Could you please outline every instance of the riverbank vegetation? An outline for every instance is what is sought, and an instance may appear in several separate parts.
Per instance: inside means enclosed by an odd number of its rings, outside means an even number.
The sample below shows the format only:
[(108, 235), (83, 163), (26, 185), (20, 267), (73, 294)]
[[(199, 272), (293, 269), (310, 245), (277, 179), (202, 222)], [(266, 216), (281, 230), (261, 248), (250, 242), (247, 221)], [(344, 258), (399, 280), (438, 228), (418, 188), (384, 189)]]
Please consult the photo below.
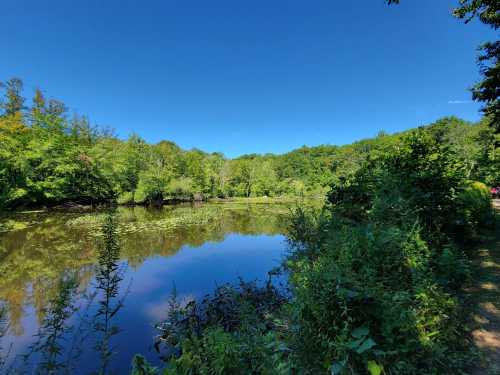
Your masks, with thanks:
[[(449, 142), (449, 123), (443, 122), (434, 126), (418, 129), (390, 139), (384, 148), (374, 148), (357, 168), (333, 183), (326, 206), (318, 211), (299, 207), (294, 213), (289, 231), (289, 253), (280, 269), (289, 279), (289, 290), (277, 289), (269, 283), (263, 287), (250, 287), (244, 283), (238, 287), (225, 287), (203, 301), (181, 306), (173, 300), (168, 321), (162, 324), (160, 346), (167, 360), (164, 374), (258, 373), (283, 374), (295, 373), (308, 374), (328, 373), (337, 374), (449, 374), (466, 373), (479, 362), (471, 342), (466, 297), (462, 290), (471, 278), (471, 261), (470, 244), (481, 239), (493, 226), (494, 218), (488, 189), (485, 184), (469, 179), (483, 174), (483, 179), (495, 179), (493, 165), (471, 163), (469, 157), (474, 155)], [(134, 373), (157, 373), (138, 356), (134, 363)]]
[[(69, 117), (64, 103), (54, 99), (46, 99), (41, 90), (36, 90), (30, 107), (22, 95), (22, 80), (10, 79), (2, 84), (4, 96), (0, 113), (0, 208), (14, 208), (52, 206), (71, 202), (93, 204), (113, 201), (122, 204), (161, 204), (166, 201), (201, 200), (212, 198), (251, 197), (255, 199), (269, 197), (310, 197), (323, 198), (331, 185), (337, 183), (359, 169), (369, 155), (386, 152), (407, 133), (391, 135), (381, 132), (375, 137), (344, 146), (330, 146), (304, 147), (282, 155), (245, 155), (231, 160), (218, 153), (206, 153), (199, 150), (183, 150), (172, 142), (164, 141), (150, 145), (137, 135), (132, 135), (126, 140), (121, 140), (108, 130), (91, 125), (87, 118), (79, 116)], [(455, 118), (444, 118), (429, 127), (463, 164), (468, 177), (490, 184), (496, 183), (500, 172), (495, 167), (494, 130), (486, 119), (474, 124)]]

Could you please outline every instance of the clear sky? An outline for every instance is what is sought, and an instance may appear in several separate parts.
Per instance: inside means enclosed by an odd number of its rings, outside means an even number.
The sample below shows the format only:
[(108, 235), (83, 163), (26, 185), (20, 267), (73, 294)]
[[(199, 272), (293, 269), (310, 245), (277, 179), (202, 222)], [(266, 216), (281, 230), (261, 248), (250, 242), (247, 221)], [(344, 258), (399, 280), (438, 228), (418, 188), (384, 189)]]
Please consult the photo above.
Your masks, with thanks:
[(450, 15), (451, 9), (459, 0), (403, 0), (401, 5), (388, 7), (383, 0), (211, 0), (136, 0), (35, 1), (13, 0), (3, 2), (0, 15), (0, 81), (15, 76), (24, 79), (29, 97), (34, 87), (40, 87), (47, 95), (63, 100), (73, 112), (88, 115), (93, 122), (114, 128), (121, 138), (135, 132), (148, 141), (172, 140), (184, 148), (196, 147), (208, 151), (220, 151), (231, 157), (245, 153), (284, 152), (303, 145), (342, 144), (375, 135), (379, 130), (393, 132), (428, 123), (447, 115), (456, 115), (468, 120), (479, 120), (478, 104), (470, 102), (468, 89), (479, 77), (475, 61), (477, 44), (493, 38), (493, 32), (477, 22), (465, 25)]

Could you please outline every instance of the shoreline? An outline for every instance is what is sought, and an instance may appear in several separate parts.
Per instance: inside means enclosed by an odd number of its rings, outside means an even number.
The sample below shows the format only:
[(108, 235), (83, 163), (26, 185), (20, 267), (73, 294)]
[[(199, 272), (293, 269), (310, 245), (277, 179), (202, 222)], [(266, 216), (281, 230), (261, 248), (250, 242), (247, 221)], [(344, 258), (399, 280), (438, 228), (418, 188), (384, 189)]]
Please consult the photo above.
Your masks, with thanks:
[(298, 203), (303, 201), (310, 202), (319, 202), (324, 200), (324, 198), (316, 197), (233, 197), (229, 198), (210, 198), (202, 200), (172, 199), (165, 199), (161, 204), (135, 203), (117, 203), (116, 201), (110, 202), (102, 202), (94, 204), (83, 204), (69, 201), (51, 206), (32, 206), (9, 209), (4, 209), (1, 216), (16, 213), (39, 213), (55, 211), (63, 211), (72, 212), (96, 210), (112, 207), (146, 207), (159, 208), (165, 206), (174, 206), (186, 204), (197, 205), (195, 204), (214, 203), (218, 204), (229, 203), (241, 203), (264, 204), (287, 204)]

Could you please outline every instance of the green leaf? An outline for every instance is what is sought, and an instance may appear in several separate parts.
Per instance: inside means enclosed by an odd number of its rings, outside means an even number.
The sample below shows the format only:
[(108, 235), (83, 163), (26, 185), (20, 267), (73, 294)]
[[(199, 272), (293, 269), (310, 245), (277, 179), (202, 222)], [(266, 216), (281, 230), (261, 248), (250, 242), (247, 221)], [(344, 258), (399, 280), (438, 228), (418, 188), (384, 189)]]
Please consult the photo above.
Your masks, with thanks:
[(351, 341), (347, 344), (347, 347), (351, 349), (357, 349), (363, 343), (364, 339), (365, 338), (362, 338), (358, 339)]
[(367, 368), (370, 374), (371, 375), (379, 375), (381, 374), (383, 370), (383, 366), (372, 360), (369, 360), (367, 364)]
[(351, 334), (353, 337), (358, 338), (366, 337), (369, 333), (369, 328), (365, 326), (363, 326), (355, 329)]
[(372, 348), (372, 347), (376, 345), (375, 341), (370, 338), (368, 338), (360, 345), (356, 351), (359, 355), (360, 354)]

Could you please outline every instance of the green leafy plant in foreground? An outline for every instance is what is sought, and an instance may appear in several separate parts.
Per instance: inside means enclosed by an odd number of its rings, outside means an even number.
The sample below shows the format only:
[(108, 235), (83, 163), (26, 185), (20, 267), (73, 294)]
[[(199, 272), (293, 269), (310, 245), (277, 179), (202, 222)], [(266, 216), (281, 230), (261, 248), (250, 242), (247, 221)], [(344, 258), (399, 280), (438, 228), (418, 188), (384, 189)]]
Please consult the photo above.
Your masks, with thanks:
[(261, 288), (255, 284), (241, 281), (239, 287), (227, 285), (221, 286), (211, 295), (199, 302), (191, 301), (184, 306), (179, 305), (174, 294), (170, 302), (169, 319), (158, 326), (162, 333), (159, 338), (158, 345), (169, 364), (165, 370), (165, 374), (190, 373), (210, 374), (217, 373), (250, 373), (283, 374), (287, 373), (288, 363), (282, 359), (287, 357), (288, 350), (283, 342), (280, 342), (280, 309), (287, 299), (269, 282)]
[[(455, 235), (463, 213), (458, 204), (461, 191), (467, 191), (467, 183), (460, 167), (432, 134), (423, 129), (402, 138), (401, 144), (392, 152), (369, 161), (349, 179), (334, 187), (330, 195), (330, 207), (324, 219), (312, 224), (312, 230), (293, 231), (292, 254), (287, 263), (294, 298), (290, 304), (291, 325), (299, 328), (291, 337), (299, 367), (311, 373), (320, 373), (329, 370), (341, 374), (356, 374), (383, 368), (385, 372), (407, 374), (454, 374), (465, 370), (472, 362), (460, 289), (467, 277), (469, 260), (460, 249), (461, 239)], [(293, 220), (292, 228), (301, 228), (306, 220), (300, 210)], [(478, 211), (488, 213), (489, 207), (484, 204)], [(350, 208), (357, 206), (358, 214), (353, 216)], [(322, 233), (311, 240), (310, 233)], [(470, 223), (476, 230), (480, 222)], [(360, 337), (360, 330), (370, 338)]]
[(117, 223), (114, 211), (106, 214), (102, 228), (102, 237), (98, 257), (98, 265), (96, 275), (97, 289), (99, 293), (98, 304), (98, 309), (94, 319), (94, 330), (99, 336), (96, 346), (96, 349), (100, 357), (100, 368), (98, 373), (103, 375), (108, 373), (110, 363), (113, 353), (111, 346), (111, 339), (120, 332), (119, 328), (115, 323), (116, 315), (123, 306), (123, 299), (119, 295), (122, 278), (122, 271), (119, 264), (120, 256), (120, 247), (117, 230)]

